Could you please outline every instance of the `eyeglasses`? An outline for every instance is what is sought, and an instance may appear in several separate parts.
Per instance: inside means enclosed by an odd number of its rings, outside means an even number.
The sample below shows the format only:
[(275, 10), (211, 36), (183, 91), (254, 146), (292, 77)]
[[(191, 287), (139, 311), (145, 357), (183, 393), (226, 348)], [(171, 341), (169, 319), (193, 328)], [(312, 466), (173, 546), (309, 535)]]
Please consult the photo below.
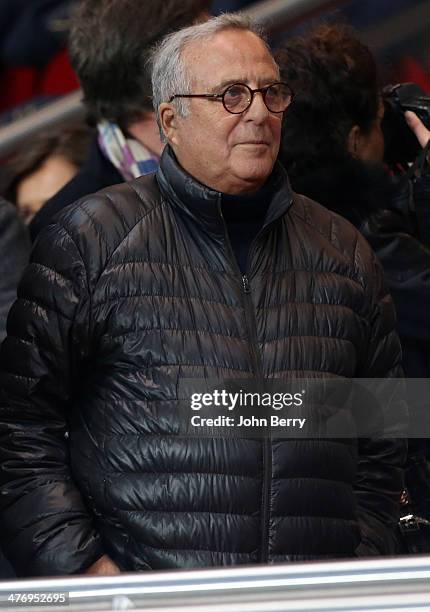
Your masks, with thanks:
[(270, 85), (256, 89), (252, 89), (244, 83), (236, 83), (229, 86), (221, 94), (178, 94), (171, 96), (169, 102), (178, 97), (189, 98), (205, 98), (215, 100), (221, 100), (226, 111), (233, 114), (239, 114), (244, 112), (251, 106), (255, 93), (261, 93), (266, 106), (269, 111), (275, 113), (281, 113), (285, 111), (291, 103), (294, 95), (292, 89), (285, 83), (281, 82), (277, 82)]

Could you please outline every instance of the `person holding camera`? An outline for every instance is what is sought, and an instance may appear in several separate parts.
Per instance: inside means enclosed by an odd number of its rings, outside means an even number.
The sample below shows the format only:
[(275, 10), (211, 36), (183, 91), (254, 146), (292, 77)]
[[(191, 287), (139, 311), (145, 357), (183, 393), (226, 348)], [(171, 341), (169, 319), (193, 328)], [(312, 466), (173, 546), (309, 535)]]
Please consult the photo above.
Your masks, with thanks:
[[(280, 158), (286, 167), (294, 190), (316, 200), (347, 219), (364, 234), (380, 260), (397, 310), (398, 330), (402, 343), (404, 368), (407, 378), (430, 378), (430, 319), (428, 315), (430, 302), (430, 178), (428, 155), (430, 132), (413, 112), (404, 112), (404, 118), (423, 149), (420, 156), (421, 166), (419, 173), (414, 172), (418, 164), (400, 176), (393, 176), (384, 165), (384, 99), (381, 93), (376, 64), (371, 52), (356, 36), (353, 30), (344, 25), (323, 25), (305, 37), (288, 40), (277, 53), (282, 79), (290, 85), (295, 93), (295, 99), (284, 119)], [(428, 479), (420, 476), (428, 471), (430, 451), (430, 440), (419, 439), (410, 441), (410, 466), (406, 481), (413, 498), (416, 510), (430, 520), (430, 487)], [(387, 151), (385, 158), (393, 158), (393, 151)], [(404, 159), (403, 151), (399, 151), (399, 161)]]

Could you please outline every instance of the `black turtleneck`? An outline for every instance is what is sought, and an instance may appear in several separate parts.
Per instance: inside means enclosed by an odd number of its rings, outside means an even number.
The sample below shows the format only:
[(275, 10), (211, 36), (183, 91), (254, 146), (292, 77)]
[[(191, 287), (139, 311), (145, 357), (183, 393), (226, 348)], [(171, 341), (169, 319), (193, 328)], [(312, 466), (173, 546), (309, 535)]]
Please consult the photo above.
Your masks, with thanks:
[(224, 194), (222, 197), (222, 212), (227, 228), (230, 241), (240, 269), (243, 274), (246, 273), (248, 253), (253, 240), (263, 226), (264, 221), (270, 201), (273, 188), (271, 185), (266, 185), (258, 193), (251, 195), (232, 195)]
[(166, 146), (163, 152), (159, 168), (157, 172), (157, 180), (162, 191), (168, 194), (171, 201), (198, 222), (202, 223), (208, 231), (216, 233), (218, 237), (223, 233), (224, 229), (219, 214), (219, 203), (227, 229), (232, 248), (242, 274), (246, 273), (248, 253), (253, 240), (262, 228), (266, 219), (269, 224), (286, 211), (292, 202), (292, 194), (285, 171), (280, 164), (275, 164), (274, 168), (266, 183), (257, 193), (250, 195), (233, 195), (222, 193), (202, 184), (190, 175), (180, 166), (170, 146)]

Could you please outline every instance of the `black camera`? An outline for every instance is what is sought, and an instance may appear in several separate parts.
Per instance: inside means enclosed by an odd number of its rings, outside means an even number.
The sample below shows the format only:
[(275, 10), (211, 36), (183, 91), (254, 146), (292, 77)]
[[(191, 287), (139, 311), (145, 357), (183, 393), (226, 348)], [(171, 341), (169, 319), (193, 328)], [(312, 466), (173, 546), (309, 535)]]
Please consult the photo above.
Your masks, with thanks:
[(383, 97), (385, 109), (385, 113), (382, 123), (382, 129), (385, 141), (385, 152), (384, 161), (391, 167), (399, 166), (404, 167), (415, 160), (421, 149), (417, 139), (407, 124), (403, 113), (408, 110), (415, 112), (428, 129), (430, 129), (430, 96), (423, 91), (419, 86), (413, 83), (403, 83), (385, 87), (383, 91)]

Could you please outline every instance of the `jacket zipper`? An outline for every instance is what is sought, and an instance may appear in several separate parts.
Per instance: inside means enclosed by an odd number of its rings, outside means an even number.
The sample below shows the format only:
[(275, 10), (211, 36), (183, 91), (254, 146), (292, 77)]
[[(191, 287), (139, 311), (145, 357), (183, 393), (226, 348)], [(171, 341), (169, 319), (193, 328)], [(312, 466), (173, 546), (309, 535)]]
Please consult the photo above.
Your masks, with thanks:
[[(219, 211), (224, 224), (226, 242), (233, 262), (242, 279), (242, 290), (244, 295), (245, 317), (251, 348), (250, 353), (253, 370), (257, 378), (261, 379), (263, 386), (264, 382), (261, 354), (258, 349), (258, 342), (256, 330), (256, 320), (251, 295), (251, 287), (248, 274), (242, 274), (235, 256), (228, 234), (227, 226), (224, 219), (220, 204)], [(269, 503), (271, 488), (272, 464), (272, 447), (269, 430), (269, 437), (265, 437), (263, 441), (263, 473), (262, 494), (261, 517), (261, 546), (260, 563), (268, 563), (269, 518), (270, 513), (269, 508)], [(247, 259), (246, 270), (249, 270), (249, 262), (255, 241), (266, 231), (271, 224), (256, 234), (250, 246)]]
[[(268, 563), (268, 557), (269, 524), (270, 512), (269, 503), (271, 490), (272, 472), (272, 447), (269, 429), (263, 440), (263, 472), (262, 495), (261, 520), (262, 531), (261, 540), (261, 552), (260, 559), (261, 563)], [(251, 294), (251, 288), (248, 276), (246, 274), (242, 276), (243, 289), (245, 297), (245, 312), (247, 320), (247, 326), (250, 333), (250, 339), (253, 355), (253, 361), (255, 365), (254, 371), (256, 372), (257, 377), (261, 377), (262, 385), (264, 389), (264, 379), (260, 353), (258, 349), (255, 317)]]

